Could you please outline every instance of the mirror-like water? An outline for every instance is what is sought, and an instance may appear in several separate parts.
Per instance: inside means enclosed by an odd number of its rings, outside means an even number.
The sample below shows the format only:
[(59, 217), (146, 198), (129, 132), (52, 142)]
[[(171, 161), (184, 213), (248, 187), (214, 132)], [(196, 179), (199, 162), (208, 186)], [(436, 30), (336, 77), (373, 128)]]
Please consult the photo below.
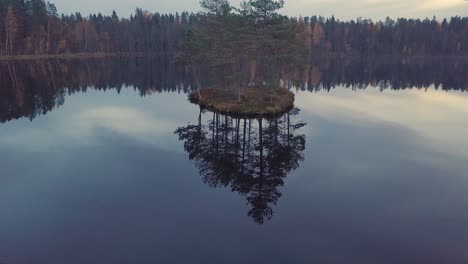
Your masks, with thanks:
[(183, 67), (156, 60), (121, 60), (62, 61), (15, 63), (0, 63), (0, 264), (47, 263), (404, 263), (467, 263), (468, 223), (468, 125), (467, 62), (437, 62), (323, 62), (311, 65), (305, 73), (284, 74), (285, 83), (296, 93), (296, 109), (277, 119), (244, 119), (227, 117), (202, 110), (187, 101), (187, 93), (195, 84), (192, 78)]

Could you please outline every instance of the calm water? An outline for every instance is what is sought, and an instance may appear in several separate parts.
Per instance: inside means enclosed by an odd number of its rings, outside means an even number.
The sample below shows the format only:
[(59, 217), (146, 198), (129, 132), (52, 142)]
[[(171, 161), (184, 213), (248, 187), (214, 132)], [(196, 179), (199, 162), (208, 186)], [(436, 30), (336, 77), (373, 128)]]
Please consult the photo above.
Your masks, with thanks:
[(302, 85), (289, 85), (296, 94), (296, 110), (276, 120), (249, 120), (230, 118), (203, 111), (188, 102), (186, 93), (191, 87), (191, 77), (178, 67), (161, 62), (143, 61), (40, 62), (0, 64), (0, 264), (49, 263), (336, 263), (468, 263), (468, 93), (468, 67), (466, 62), (381, 64), (330, 62), (313, 66)]

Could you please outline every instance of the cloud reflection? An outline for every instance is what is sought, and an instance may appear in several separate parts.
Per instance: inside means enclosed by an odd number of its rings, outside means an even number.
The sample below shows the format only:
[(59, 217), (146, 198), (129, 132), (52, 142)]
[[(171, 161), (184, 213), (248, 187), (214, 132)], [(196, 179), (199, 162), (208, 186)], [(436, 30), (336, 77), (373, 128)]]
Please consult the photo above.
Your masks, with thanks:
[(177, 125), (175, 122), (154, 117), (139, 109), (130, 107), (108, 106), (103, 107), (95, 107), (83, 110), (79, 117), (80, 121), (75, 123), (79, 125), (80, 137), (84, 134), (90, 134), (95, 128), (104, 128), (109, 129), (117, 133), (132, 137), (139, 140), (142, 139), (146, 141), (159, 135), (170, 134)]
[(324, 118), (337, 120), (341, 122), (358, 123), (386, 122), (396, 125), (414, 132), (427, 146), (431, 146), (447, 153), (468, 157), (468, 145), (465, 140), (468, 133), (468, 95), (461, 93), (448, 93), (431, 89), (426, 92), (421, 90), (387, 91), (382, 93), (376, 89), (371, 88), (356, 92), (349, 89), (335, 89), (328, 93), (323, 91), (316, 93), (302, 93), (296, 97), (296, 103), (305, 111)]

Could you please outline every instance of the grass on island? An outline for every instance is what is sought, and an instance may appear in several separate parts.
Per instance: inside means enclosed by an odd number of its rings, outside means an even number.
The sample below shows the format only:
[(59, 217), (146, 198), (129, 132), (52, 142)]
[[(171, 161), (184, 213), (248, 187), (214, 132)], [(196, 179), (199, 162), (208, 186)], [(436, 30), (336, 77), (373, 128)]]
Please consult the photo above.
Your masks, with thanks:
[[(266, 89), (262, 90), (258, 88), (241, 88), (240, 92), (235, 89), (217, 89), (211, 88), (193, 91), (189, 97), (192, 102), (198, 104), (204, 108), (217, 112), (230, 115), (253, 117), (260, 116), (277, 116), (283, 114), (293, 108), (294, 102), (294, 94), (285, 88), (273, 89)], [(238, 100), (238, 93), (240, 93), (240, 103)]]

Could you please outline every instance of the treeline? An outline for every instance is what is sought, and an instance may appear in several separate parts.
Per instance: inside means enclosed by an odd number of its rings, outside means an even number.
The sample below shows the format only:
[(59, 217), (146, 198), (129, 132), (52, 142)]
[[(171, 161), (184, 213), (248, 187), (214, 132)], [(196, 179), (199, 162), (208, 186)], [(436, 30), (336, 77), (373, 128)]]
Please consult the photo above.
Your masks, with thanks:
[[(206, 14), (202, 13), (197, 14), (185, 12), (178, 14), (166, 14), (152, 13), (139, 9), (129, 18), (119, 18), (115, 12), (109, 16), (98, 14), (84, 16), (79, 13), (59, 16), (54, 4), (40, 0), (0, 0), (0, 55), (49, 54), (94, 52), (117, 53), (133, 53), (138, 52), (174, 54), (182, 49), (186, 40), (187, 31), (205, 20)], [(399, 19), (395, 21), (388, 19), (382, 22), (374, 22), (370, 20), (340, 21), (333, 18), (313, 17), (303, 18), (311, 37), (307, 42), (313, 49), (315, 55), (330, 53), (365, 55), (448, 55), (453, 56), (468, 55), (468, 17), (456, 17), (439, 21), (435, 19)]]
[[(124, 53), (143, 52), (166, 53), (171, 54), (180, 51), (185, 41), (187, 30), (203, 21), (205, 14), (196, 14), (184, 12), (180, 14), (166, 14), (152, 13), (139, 9), (129, 18), (119, 18), (115, 12), (110, 16), (95, 14), (85, 17), (79, 13), (59, 16), (54, 4), (40, 0), (0, 0), (0, 51), (0, 55), (77, 53), (88, 52)], [(332, 53), (375, 55), (468, 55), (468, 17), (456, 17), (439, 21), (434, 18), (432, 20), (406, 19), (402, 18), (395, 21), (388, 19), (383, 22), (374, 22), (370, 20), (340, 21), (333, 17), (328, 19), (314, 16), (303, 18), (310, 32), (310, 44), (315, 54)]]
[(375, 22), (365, 19), (358, 19), (355, 21), (338, 21), (334, 17), (327, 19), (320, 17), (313, 16), (305, 19), (311, 25), (313, 33), (312, 40), (312, 45), (315, 51), (320, 52), (326, 52), (365, 55), (386, 55), (421, 56), (425, 55), (440, 56), (448, 55), (455, 56), (468, 55), (468, 17), (453, 17), (448, 20), (444, 18), (441, 22), (434, 17), (431, 19), (412, 19), (400, 18), (395, 21), (389, 18), (384, 21)]
[(143, 52), (170, 53), (180, 50), (184, 40), (185, 25), (192, 23), (196, 20), (196, 15), (185, 12), (181, 14), (154, 14), (139, 9), (129, 18), (119, 18), (115, 12), (110, 16), (105, 16), (101, 14), (93, 14), (87, 17), (77, 13), (70, 15), (58, 15), (55, 5), (43, 0), (0, 0), (0, 41), (0, 55), (43, 54), (77, 53), (92, 52), (121, 53)]

